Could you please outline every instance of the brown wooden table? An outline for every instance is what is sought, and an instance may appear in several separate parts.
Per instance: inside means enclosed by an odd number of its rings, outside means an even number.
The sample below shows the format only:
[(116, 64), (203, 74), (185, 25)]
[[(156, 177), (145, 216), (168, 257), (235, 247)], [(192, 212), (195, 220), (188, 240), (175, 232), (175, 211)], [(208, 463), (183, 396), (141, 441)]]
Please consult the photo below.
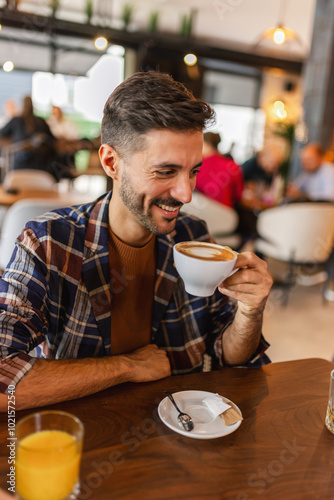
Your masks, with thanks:
[[(173, 499), (247, 500), (251, 499), (290, 500), (322, 500), (334, 498), (334, 436), (326, 429), (324, 422), (328, 397), (330, 373), (334, 365), (325, 360), (311, 359), (272, 364), (258, 370), (226, 369), (222, 371), (172, 377), (152, 383), (142, 384), (125, 384), (79, 400), (55, 405), (49, 408), (68, 411), (78, 416), (85, 425), (84, 450), (82, 464), (82, 491), (80, 499), (108, 500), (113, 499), (146, 500)], [(182, 390), (203, 390), (220, 393), (235, 402), (241, 409), (244, 419), (238, 430), (228, 436), (211, 440), (200, 440), (184, 437), (166, 427), (157, 416), (157, 405), (164, 397), (164, 390), (175, 392)], [(0, 416), (0, 440), (2, 444), (0, 463), (0, 486), (6, 489), (6, 475), (8, 471), (6, 441), (7, 435), (7, 415)], [(17, 419), (33, 411), (21, 411), (16, 414)]]
[(0, 184), (0, 206), (8, 206), (8, 207), (21, 200), (31, 198), (43, 198), (48, 199), (53, 198), (57, 199), (60, 198), (60, 194), (55, 190), (29, 190), (21, 189), (17, 191), (19, 192), (14, 193), (10, 193), (6, 192)]
[(59, 201), (64, 201), (64, 206), (68, 205), (72, 205), (92, 201), (94, 197), (87, 195), (73, 192), (69, 192), (61, 193), (55, 190), (30, 190), (20, 189), (16, 194), (7, 193), (0, 184), (0, 206), (5, 206), (10, 207), (15, 203), (22, 200), (27, 199), (51, 199)]

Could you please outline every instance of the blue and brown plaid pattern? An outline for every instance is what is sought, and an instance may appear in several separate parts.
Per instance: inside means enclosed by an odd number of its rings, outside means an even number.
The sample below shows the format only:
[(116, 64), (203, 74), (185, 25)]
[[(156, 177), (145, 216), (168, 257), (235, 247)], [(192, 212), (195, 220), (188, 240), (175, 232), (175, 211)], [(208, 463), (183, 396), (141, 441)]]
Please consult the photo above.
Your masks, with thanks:
[[(44, 215), (28, 223), (19, 237), (11, 259), (0, 281), (0, 391), (5, 392), (9, 384), (17, 384), (29, 370), (36, 359), (34, 349), (43, 343), (43, 356), (50, 359), (64, 359), (109, 356), (110, 352), (111, 320), (110, 307), (113, 296), (109, 270), (108, 225), (108, 211), (111, 192), (94, 202), (86, 205), (61, 209)], [(235, 304), (218, 292), (210, 298), (193, 297), (187, 294), (173, 264), (172, 249), (175, 242), (195, 239), (205, 241), (211, 240), (204, 222), (186, 215), (180, 215), (174, 232), (169, 235), (157, 238), (157, 265), (152, 330), (152, 342), (167, 351), (173, 374), (187, 373), (202, 370), (204, 353), (210, 356), (214, 368), (222, 366), (221, 337), (225, 328), (232, 322), (235, 312)], [(263, 353), (268, 346), (262, 338), (257, 352), (249, 363), (250, 366), (259, 366), (269, 361)], [(119, 281), (126, 287), (128, 277), (120, 276)]]

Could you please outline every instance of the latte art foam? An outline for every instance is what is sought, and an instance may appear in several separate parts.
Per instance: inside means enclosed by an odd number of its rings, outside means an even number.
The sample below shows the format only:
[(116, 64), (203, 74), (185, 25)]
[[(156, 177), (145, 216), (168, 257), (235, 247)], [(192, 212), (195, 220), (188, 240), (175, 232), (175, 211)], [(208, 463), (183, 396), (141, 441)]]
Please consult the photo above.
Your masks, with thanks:
[(177, 245), (177, 249), (179, 252), (191, 257), (203, 260), (218, 261), (223, 261), (235, 259), (235, 255), (230, 251), (222, 247), (217, 246), (209, 243), (201, 243), (186, 242)]

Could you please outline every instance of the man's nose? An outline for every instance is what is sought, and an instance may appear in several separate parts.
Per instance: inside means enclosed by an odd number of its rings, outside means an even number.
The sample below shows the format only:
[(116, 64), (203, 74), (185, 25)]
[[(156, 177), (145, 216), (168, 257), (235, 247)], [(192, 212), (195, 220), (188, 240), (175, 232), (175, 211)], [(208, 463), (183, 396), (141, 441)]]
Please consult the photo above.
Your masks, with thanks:
[(185, 204), (190, 202), (192, 198), (192, 193), (195, 188), (196, 182), (195, 178), (190, 179), (189, 176), (185, 177), (178, 176), (173, 186), (170, 191), (171, 196), (175, 199)]

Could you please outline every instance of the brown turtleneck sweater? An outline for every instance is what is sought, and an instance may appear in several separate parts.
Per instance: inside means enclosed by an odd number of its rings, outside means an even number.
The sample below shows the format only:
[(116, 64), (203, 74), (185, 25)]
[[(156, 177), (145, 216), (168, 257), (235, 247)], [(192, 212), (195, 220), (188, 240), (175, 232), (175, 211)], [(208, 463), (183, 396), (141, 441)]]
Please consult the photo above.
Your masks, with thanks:
[(155, 236), (144, 246), (139, 248), (126, 245), (109, 230), (109, 264), (112, 300), (111, 305), (111, 354), (118, 354), (127, 353), (151, 343), (151, 333), (154, 291), (156, 265)]

